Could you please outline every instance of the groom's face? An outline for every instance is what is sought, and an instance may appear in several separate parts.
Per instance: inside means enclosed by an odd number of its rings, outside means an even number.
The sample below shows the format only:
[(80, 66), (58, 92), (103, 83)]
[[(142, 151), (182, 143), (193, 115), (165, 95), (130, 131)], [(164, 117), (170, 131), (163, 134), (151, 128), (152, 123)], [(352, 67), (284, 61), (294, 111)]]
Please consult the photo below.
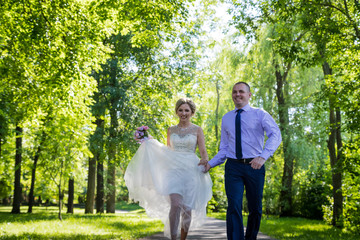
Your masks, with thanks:
[(237, 108), (241, 108), (248, 104), (251, 96), (251, 93), (248, 88), (245, 84), (239, 83), (241, 84), (238, 84), (234, 85), (232, 92), (232, 98), (234, 103)]

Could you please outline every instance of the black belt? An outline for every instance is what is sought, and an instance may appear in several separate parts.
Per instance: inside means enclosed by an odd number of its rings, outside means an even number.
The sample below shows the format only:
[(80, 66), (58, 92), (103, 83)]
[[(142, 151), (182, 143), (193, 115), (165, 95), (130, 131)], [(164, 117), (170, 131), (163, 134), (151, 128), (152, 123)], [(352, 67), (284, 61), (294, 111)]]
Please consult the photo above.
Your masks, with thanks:
[(240, 159), (226, 158), (229, 160), (245, 164), (250, 164), (250, 162), (255, 158), (246, 158)]

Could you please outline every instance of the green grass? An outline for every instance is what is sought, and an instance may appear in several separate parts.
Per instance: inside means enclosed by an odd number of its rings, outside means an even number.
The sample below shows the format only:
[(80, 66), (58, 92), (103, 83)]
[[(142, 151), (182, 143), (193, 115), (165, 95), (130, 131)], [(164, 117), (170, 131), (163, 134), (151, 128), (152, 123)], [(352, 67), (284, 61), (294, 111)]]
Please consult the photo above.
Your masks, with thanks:
[[(76, 208), (73, 214), (66, 214), (64, 209), (62, 222), (58, 218), (58, 211), (56, 207), (34, 207), (33, 214), (26, 214), (27, 207), (21, 207), (22, 214), (10, 214), (11, 207), (0, 206), (0, 239), (62, 239), (75, 239), (79, 240), (88, 239), (122, 239), (127, 240), (143, 238), (150, 235), (163, 231), (163, 224), (159, 221), (149, 219), (142, 208), (135, 204), (128, 204), (123, 202), (116, 204), (116, 209), (130, 211), (127, 213), (105, 214), (84, 214), (84, 209)], [(298, 218), (263, 217), (262, 221), (260, 231), (276, 239), (281, 240), (297, 239), (302, 240), (359, 240), (360, 236), (345, 232), (328, 225), (321, 221)], [(226, 213), (209, 213), (208, 216), (225, 220)], [(247, 217), (244, 215), (244, 224), (246, 225)]]
[(105, 214), (84, 214), (84, 209), (75, 209), (73, 214), (66, 214), (64, 210), (62, 222), (58, 218), (58, 211), (56, 207), (34, 207), (33, 214), (26, 214), (27, 207), (21, 207), (22, 214), (10, 214), (11, 207), (0, 207), (0, 239), (92, 239), (137, 239), (163, 231), (163, 224), (159, 221), (153, 220), (148, 218), (143, 210), (136, 205), (129, 205), (122, 203), (117, 206), (123, 206), (122, 210), (127, 210), (131, 211), (127, 213)]
[(123, 202), (118, 202), (115, 204), (115, 208), (118, 210), (130, 211), (141, 210), (142, 208), (137, 204), (133, 203), (129, 203), (122, 201)]
[[(322, 221), (316, 220), (312, 220), (301, 218), (284, 218), (274, 217), (264, 217), (261, 222), (260, 231), (265, 234), (279, 240), (288, 240), (292, 239), (301, 240), (360, 240), (360, 235), (355, 235), (333, 227), (327, 224)], [(209, 213), (208, 216), (224, 220), (226, 219), (226, 213)], [(248, 216), (244, 216), (244, 224), (246, 227), (247, 217)]]

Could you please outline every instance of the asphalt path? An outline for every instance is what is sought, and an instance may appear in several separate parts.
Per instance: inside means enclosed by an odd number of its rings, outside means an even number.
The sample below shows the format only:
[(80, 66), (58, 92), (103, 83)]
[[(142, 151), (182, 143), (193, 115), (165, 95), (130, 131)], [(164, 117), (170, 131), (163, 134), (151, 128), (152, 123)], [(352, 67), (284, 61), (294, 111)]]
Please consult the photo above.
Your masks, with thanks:
[[(207, 218), (205, 224), (199, 229), (195, 229), (189, 232), (187, 239), (197, 239), (195, 240), (207, 239), (226, 240), (226, 222), (223, 220), (221, 220), (213, 218)], [(163, 233), (160, 233), (144, 238), (138, 240), (165, 240), (169, 238), (164, 237)], [(275, 239), (265, 235), (261, 233), (259, 233), (257, 237), (257, 239), (262, 240), (275, 240)]]

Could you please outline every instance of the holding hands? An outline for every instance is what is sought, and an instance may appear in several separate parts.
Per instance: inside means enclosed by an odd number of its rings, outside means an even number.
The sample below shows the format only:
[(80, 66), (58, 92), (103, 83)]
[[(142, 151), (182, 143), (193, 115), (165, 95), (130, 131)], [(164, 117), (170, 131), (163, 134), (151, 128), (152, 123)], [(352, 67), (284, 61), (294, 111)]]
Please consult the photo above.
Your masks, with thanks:
[(200, 165), (204, 166), (203, 172), (205, 173), (209, 171), (211, 167), (209, 163), (208, 164), (208, 160), (200, 160), (199, 164), (197, 165), (202, 166)]
[[(264, 164), (266, 160), (260, 156), (255, 158), (250, 162), (251, 167), (254, 169), (260, 169)], [(197, 165), (202, 166), (204, 166), (203, 172), (205, 173), (209, 171), (211, 167), (207, 160), (200, 160), (199, 164)]]

